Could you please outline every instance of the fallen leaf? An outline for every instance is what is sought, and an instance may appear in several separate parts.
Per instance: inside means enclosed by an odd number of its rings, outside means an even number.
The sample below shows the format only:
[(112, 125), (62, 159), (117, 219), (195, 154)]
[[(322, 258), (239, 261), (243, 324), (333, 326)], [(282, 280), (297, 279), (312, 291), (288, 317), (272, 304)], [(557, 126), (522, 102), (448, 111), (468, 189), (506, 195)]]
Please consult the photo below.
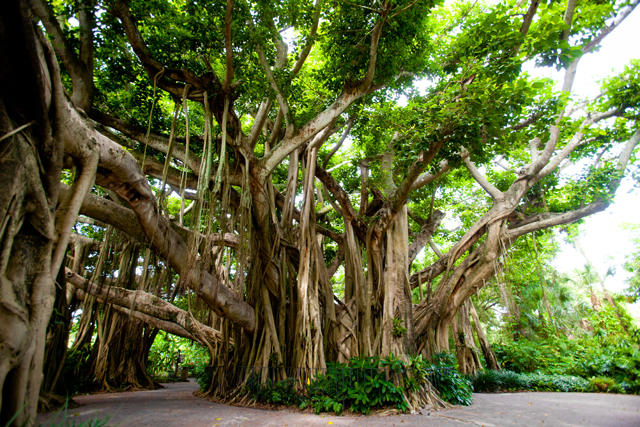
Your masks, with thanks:
[(216, 418), (216, 420), (221, 420), (221, 418)]

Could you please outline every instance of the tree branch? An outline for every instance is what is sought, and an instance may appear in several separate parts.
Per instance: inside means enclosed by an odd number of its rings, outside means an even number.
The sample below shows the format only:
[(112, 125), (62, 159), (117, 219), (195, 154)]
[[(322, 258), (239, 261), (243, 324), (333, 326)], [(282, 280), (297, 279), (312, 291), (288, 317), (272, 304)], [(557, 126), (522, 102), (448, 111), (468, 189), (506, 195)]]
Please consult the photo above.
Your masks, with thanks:
[(548, 175), (568, 156), (581, 144), (584, 136), (583, 130), (592, 124), (611, 117), (619, 113), (619, 110), (610, 110), (609, 111), (588, 116), (582, 123), (579, 129), (566, 146), (552, 159), (542, 168), (538, 175), (538, 180)]
[(492, 199), (496, 200), (504, 198), (504, 194), (490, 183), (488, 181), (470, 160), (467, 156), (464, 160), (465, 165), (473, 178), (492, 198)]
[(532, 0), (526, 13), (524, 17), (523, 22), (521, 25), (520, 32), (525, 35), (527, 34), (529, 30), (534, 17), (540, 4), (540, 0)]
[(333, 148), (328, 154), (323, 163), (322, 169), (326, 169), (329, 162), (331, 158), (340, 148), (348, 136), (355, 121), (356, 115), (351, 115), (346, 123), (346, 127), (343, 132), (340, 139)]
[(291, 72), (291, 78), (293, 79), (298, 73), (301, 69), (309, 54), (315, 41), (315, 39), (318, 27), (320, 15), (322, 8), (323, 0), (316, 0), (314, 14), (312, 20), (312, 24), (310, 32), (304, 47), (300, 53), (299, 58), (296, 62)]
[[(560, 214), (554, 214), (550, 213), (538, 215), (539, 220), (534, 222), (522, 221), (523, 225), (514, 227), (507, 232), (506, 238), (511, 239), (515, 239), (525, 234), (535, 231), (540, 230), (559, 225), (569, 224), (585, 217), (604, 210), (610, 205), (611, 199), (598, 199), (590, 204), (575, 210)], [(630, 138), (626, 143), (620, 155), (616, 169), (620, 172), (620, 176), (613, 179), (610, 186), (609, 195), (613, 196), (619, 186), (622, 179), (622, 174), (627, 166), (633, 151), (640, 142), (640, 127)]]
[[(141, 319), (155, 326), (171, 328), (168, 332), (199, 341), (197, 328), (205, 332), (205, 336), (213, 342), (220, 341), (221, 336), (220, 332), (192, 318), (188, 312), (177, 307), (152, 294), (138, 290), (135, 291), (117, 287), (105, 286), (100, 286), (85, 279), (66, 267), (65, 272), (67, 282), (77, 288), (105, 302), (127, 309), (133, 314), (137, 312), (144, 314)], [(161, 322), (153, 321), (156, 319)]]

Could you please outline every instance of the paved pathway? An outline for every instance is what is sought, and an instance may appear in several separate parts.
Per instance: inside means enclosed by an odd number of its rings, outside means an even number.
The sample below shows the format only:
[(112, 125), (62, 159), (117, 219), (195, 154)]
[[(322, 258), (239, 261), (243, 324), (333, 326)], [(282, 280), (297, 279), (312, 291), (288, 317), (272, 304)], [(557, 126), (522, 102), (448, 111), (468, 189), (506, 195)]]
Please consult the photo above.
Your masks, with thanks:
[[(84, 406), (69, 411), (72, 420), (77, 424), (89, 418), (110, 416), (108, 425), (128, 427), (201, 427), (228, 426), (355, 426), (396, 426), (400, 427), (423, 426), (451, 427), (466, 426), (617, 426), (640, 426), (640, 396), (569, 393), (535, 393), (475, 394), (474, 405), (425, 415), (367, 416), (340, 416), (330, 415), (320, 416), (292, 411), (269, 411), (252, 408), (242, 408), (213, 403), (193, 396), (197, 386), (194, 382), (165, 384), (166, 388), (160, 390), (80, 396), (73, 399)], [(46, 427), (56, 414), (40, 414), (36, 419)]]

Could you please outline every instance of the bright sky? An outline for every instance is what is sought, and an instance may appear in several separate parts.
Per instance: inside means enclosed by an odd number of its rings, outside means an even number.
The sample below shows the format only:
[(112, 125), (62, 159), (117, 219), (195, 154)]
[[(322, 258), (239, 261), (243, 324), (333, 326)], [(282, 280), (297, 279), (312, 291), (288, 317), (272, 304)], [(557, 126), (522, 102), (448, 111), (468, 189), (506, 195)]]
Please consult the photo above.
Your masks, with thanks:
[[(605, 281), (606, 287), (615, 292), (620, 292), (626, 287), (624, 280), (629, 276), (622, 268), (625, 255), (633, 250), (633, 246), (629, 239), (629, 233), (621, 228), (622, 223), (640, 223), (640, 190), (632, 191), (632, 183), (627, 178), (618, 190), (614, 204), (605, 211), (587, 218), (581, 228), (583, 232), (580, 240), (587, 255), (603, 277), (609, 267), (616, 266), (616, 274)], [(598, 80), (621, 71), (631, 59), (640, 59), (640, 10), (635, 10), (618, 28), (603, 41), (600, 51), (583, 57), (579, 65), (573, 92), (582, 97), (595, 96), (599, 91)], [(584, 259), (576, 249), (569, 245), (562, 243), (562, 251), (553, 264), (559, 271), (568, 273), (577, 268), (582, 268), (585, 263)], [(563, 73), (558, 73), (553, 69), (536, 69), (528, 66), (528, 70), (532, 75), (550, 77), (557, 81), (562, 81)]]

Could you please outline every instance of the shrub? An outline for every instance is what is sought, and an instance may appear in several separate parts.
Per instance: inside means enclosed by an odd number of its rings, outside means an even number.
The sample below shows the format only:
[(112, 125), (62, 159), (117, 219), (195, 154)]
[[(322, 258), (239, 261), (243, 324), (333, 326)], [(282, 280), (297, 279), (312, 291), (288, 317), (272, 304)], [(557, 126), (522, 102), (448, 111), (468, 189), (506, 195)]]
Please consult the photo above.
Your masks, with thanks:
[(473, 389), (471, 381), (467, 378), (461, 375), (454, 367), (454, 358), (453, 354), (441, 353), (434, 357), (434, 365), (428, 372), (427, 377), (438, 390), (442, 399), (450, 403), (457, 405), (463, 405), (467, 406), (473, 404)]
[(615, 380), (611, 378), (600, 376), (602, 377), (594, 377), (589, 380), (590, 386), (590, 390), (595, 392), (610, 393), (617, 393), (621, 392), (621, 387), (617, 384)]
[[(381, 361), (378, 357), (359, 357), (351, 359), (347, 365), (338, 363), (329, 363), (325, 374), (319, 375), (307, 385), (307, 394), (317, 413), (323, 410), (332, 410), (337, 413), (343, 412), (344, 408), (340, 402), (345, 402), (352, 412), (370, 413), (372, 408), (382, 406), (394, 406), (400, 410), (406, 410), (408, 406), (404, 398), (404, 388), (400, 383), (403, 376), (405, 366), (403, 362), (391, 355)], [(394, 384), (393, 377), (395, 373), (396, 384)], [(309, 402), (302, 406), (307, 407)], [(388, 368), (386, 372), (383, 368)]]
[(213, 373), (212, 369), (207, 369), (207, 365), (203, 364), (200, 364), (193, 370), (194, 374), (193, 374), (199, 386), (201, 391), (205, 391), (210, 385), (213, 377)]
[(493, 392), (501, 390), (525, 390), (546, 391), (569, 392), (582, 392), (590, 389), (589, 381), (577, 376), (563, 375), (558, 375), (539, 373), (517, 373), (506, 370), (501, 372), (489, 370), (484, 370), (471, 377), (473, 388), (475, 392)]
[(297, 380), (293, 378), (289, 378), (276, 382), (269, 378), (263, 383), (260, 382), (260, 373), (254, 373), (249, 376), (243, 389), (242, 393), (252, 395), (253, 399), (259, 402), (272, 404), (295, 405), (299, 405), (303, 399), (299, 396), (295, 387)]
[[(298, 405), (302, 410), (311, 406), (317, 414), (330, 411), (340, 414), (347, 408), (352, 412), (370, 413), (372, 409), (379, 407), (394, 407), (401, 411), (406, 411), (409, 407), (405, 399), (405, 391), (416, 391), (427, 379), (432, 382), (444, 400), (454, 404), (468, 405), (472, 403), (472, 383), (453, 368), (451, 355), (439, 355), (435, 366), (427, 362), (420, 356), (410, 357), (409, 364), (392, 354), (384, 358), (374, 357), (357, 357), (350, 359), (348, 363), (327, 363), (327, 369), (313, 378), (305, 379), (306, 384), (300, 385), (292, 378), (277, 382), (267, 379), (264, 383), (258, 373), (249, 375), (241, 393), (249, 395), (258, 402), (291, 405)], [(299, 396), (300, 386), (304, 387), (306, 398)], [(210, 375), (206, 383), (200, 383), (205, 387), (209, 385)], [(203, 375), (199, 375), (198, 382), (202, 381)]]

